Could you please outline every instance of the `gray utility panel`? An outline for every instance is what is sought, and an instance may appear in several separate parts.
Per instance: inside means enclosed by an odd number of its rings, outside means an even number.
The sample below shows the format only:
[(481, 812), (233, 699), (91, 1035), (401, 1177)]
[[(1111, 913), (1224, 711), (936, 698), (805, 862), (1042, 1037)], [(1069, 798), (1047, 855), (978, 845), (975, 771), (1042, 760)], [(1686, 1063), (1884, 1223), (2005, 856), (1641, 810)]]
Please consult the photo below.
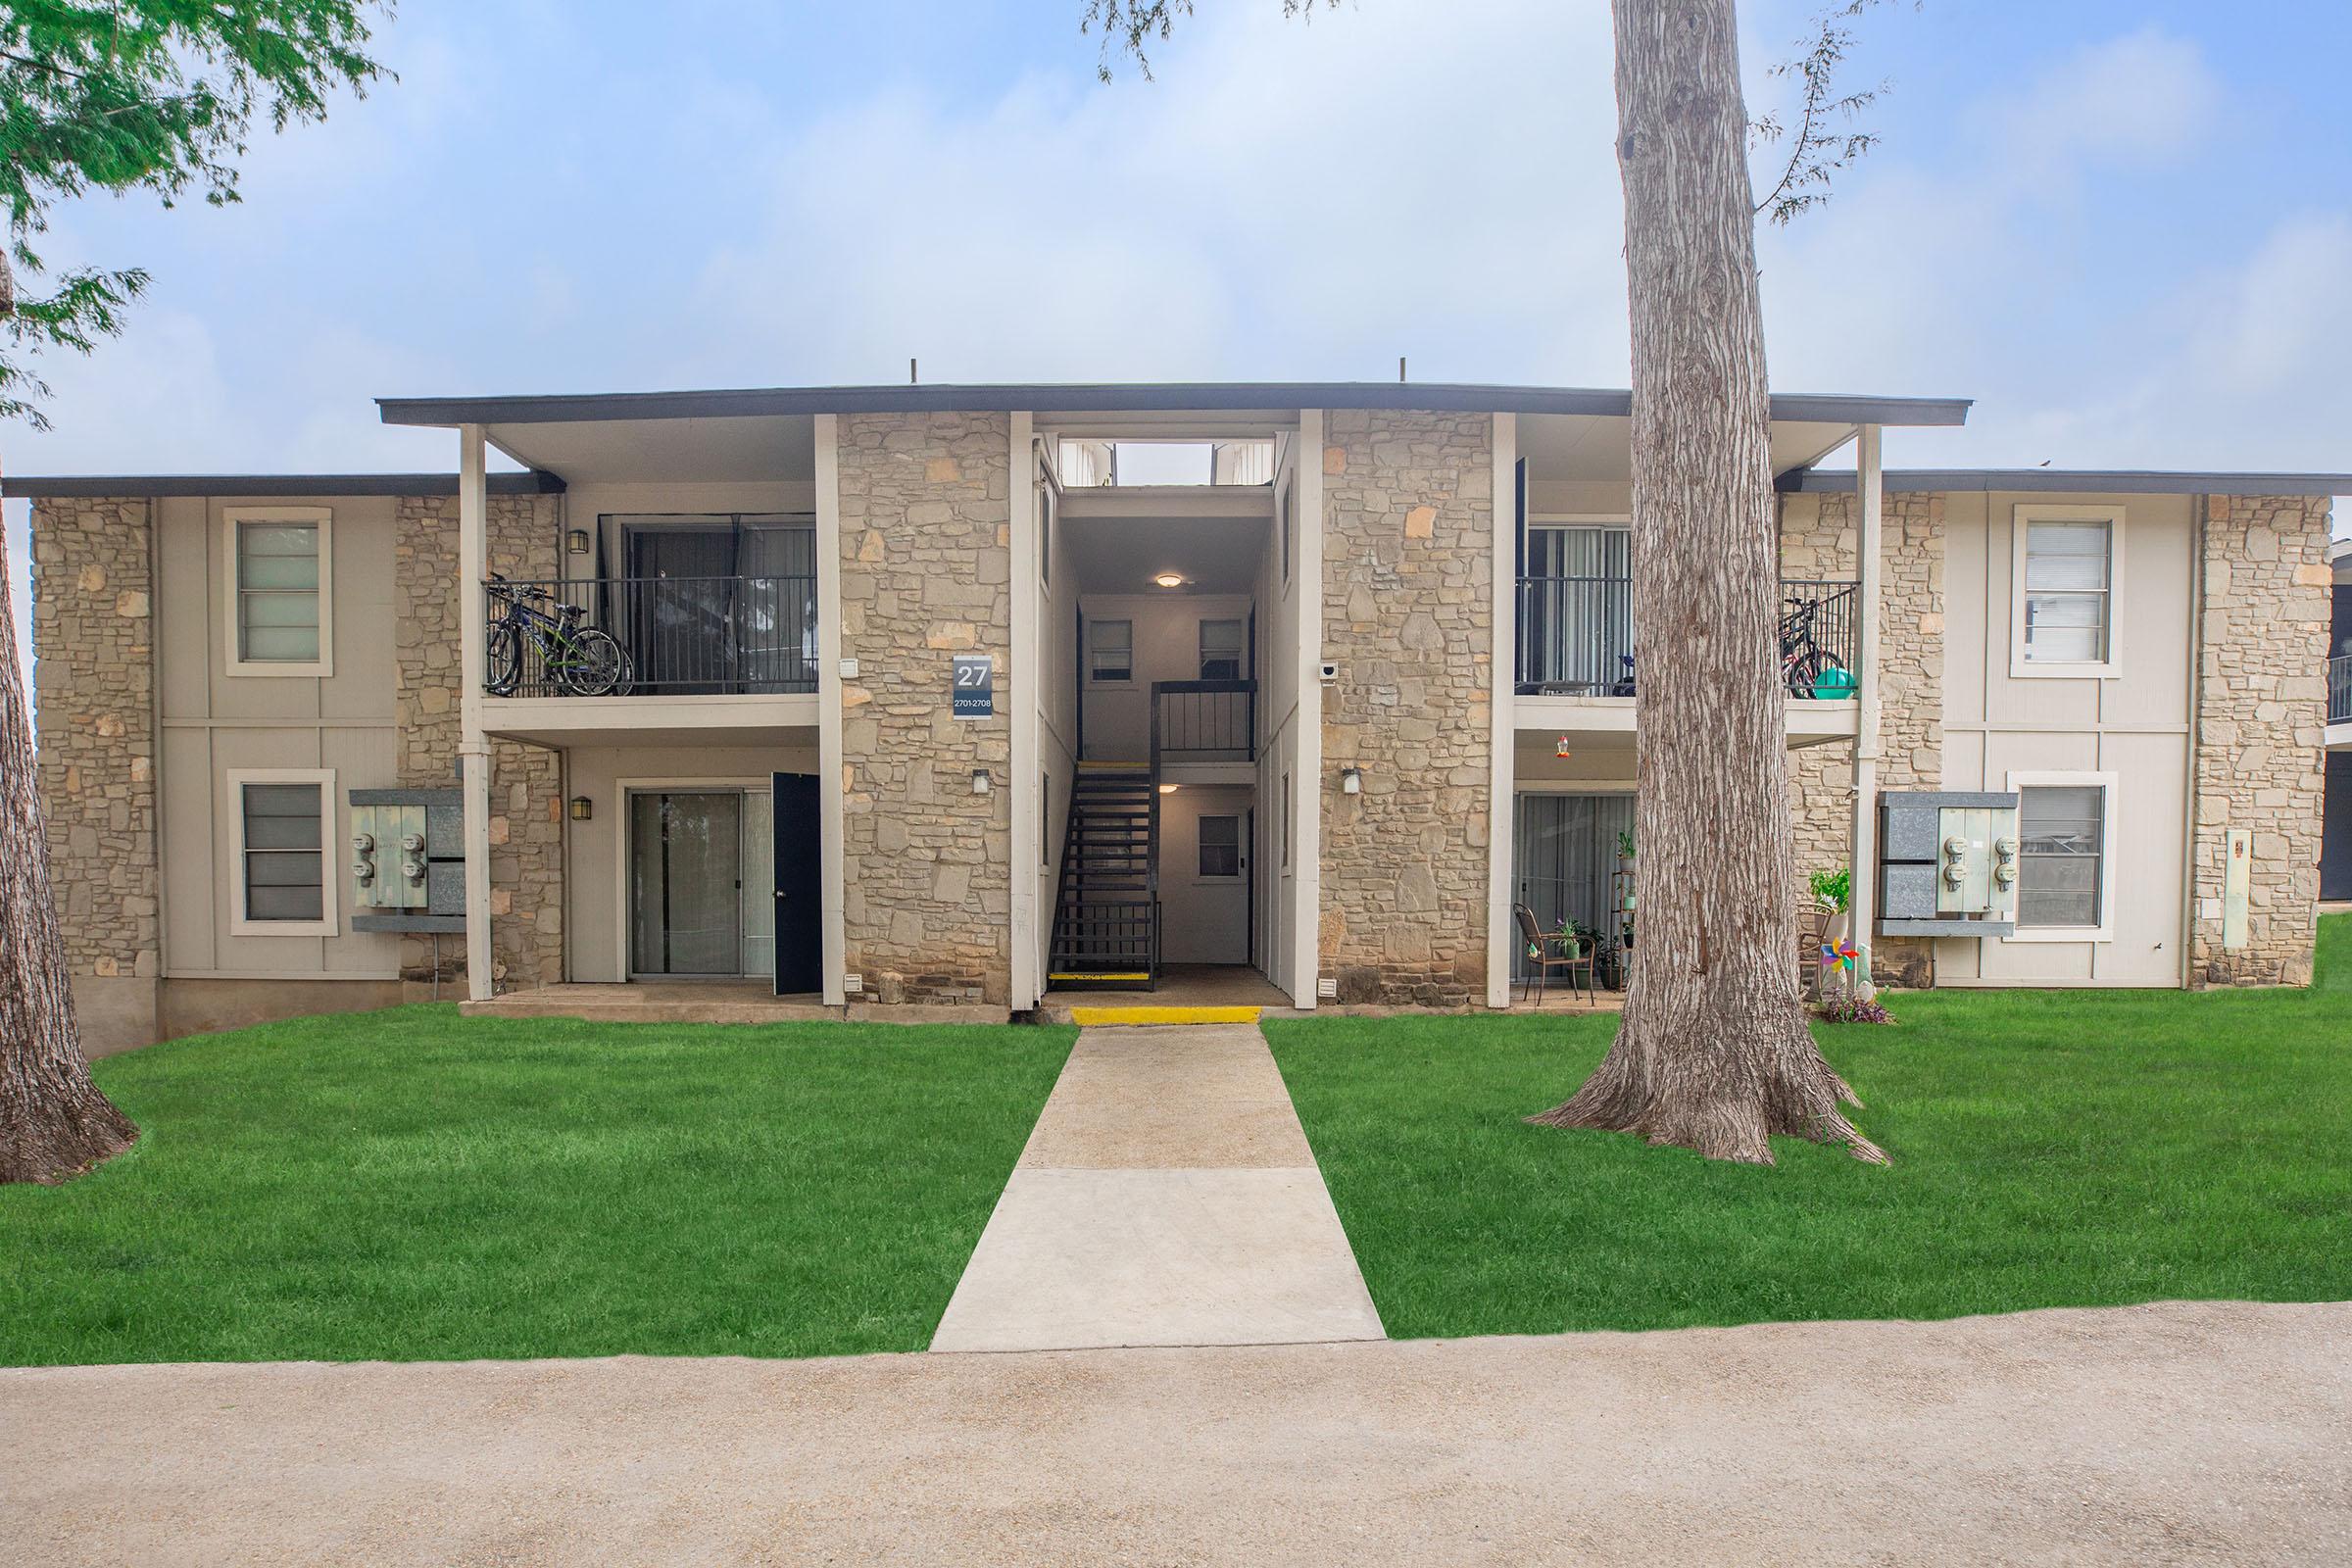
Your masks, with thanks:
[(463, 791), (452, 788), (432, 789), (355, 789), (349, 792), (352, 827), (352, 901), (354, 930), (436, 933), (465, 930), (465, 879)]
[(2005, 936), (2014, 932), (2021, 848), (2018, 794), (1991, 792), (1890, 792), (1881, 796), (1880, 934), (1891, 936)]

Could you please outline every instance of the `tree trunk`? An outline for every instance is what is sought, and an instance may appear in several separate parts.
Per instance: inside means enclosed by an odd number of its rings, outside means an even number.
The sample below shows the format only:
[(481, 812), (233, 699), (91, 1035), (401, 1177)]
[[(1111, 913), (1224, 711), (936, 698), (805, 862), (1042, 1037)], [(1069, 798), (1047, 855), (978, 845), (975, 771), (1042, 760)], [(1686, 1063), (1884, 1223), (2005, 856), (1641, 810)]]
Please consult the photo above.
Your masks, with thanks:
[(29, 709), (18, 658), (4, 541), (0, 541), (0, 1182), (63, 1182), (130, 1147), (138, 1130), (93, 1084), (81, 1050), (65, 951), (49, 879), (45, 823), (35, 776)]
[(1733, 0), (1614, 0), (1615, 63), (1632, 325), (1634, 591), (1638, 684), (1637, 957), (1620, 1029), (1604, 1062), (1569, 1102), (1532, 1120), (1548, 1126), (1625, 1131), (1718, 1158), (1770, 1164), (1773, 1133), (1845, 1144), (1861, 1158), (1885, 1158), (1839, 1112), (1854, 1098), (1823, 1058), (1806, 1025), (1794, 965), (1790, 827), (1785, 769), (1785, 691), (1778, 674), (1778, 588), (1766, 373)]

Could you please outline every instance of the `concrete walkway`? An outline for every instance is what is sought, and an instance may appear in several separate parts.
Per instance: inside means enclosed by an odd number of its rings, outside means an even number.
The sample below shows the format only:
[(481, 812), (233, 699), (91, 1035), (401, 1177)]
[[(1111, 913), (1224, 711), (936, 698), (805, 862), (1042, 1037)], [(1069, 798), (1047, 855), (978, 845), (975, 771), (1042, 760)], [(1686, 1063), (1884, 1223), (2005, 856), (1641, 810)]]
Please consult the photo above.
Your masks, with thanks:
[(1380, 1339), (1381, 1325), (1269, 1049), (1254, 1025), (1084, 1029), (942, 1319), (933, 1350), (1022, 1350), (1112, 1347), (1239, 1345)]
[(143, 1366), (0, 1371), (0, 1556), (13, 1564), (1429, 1564), (2343, 1563), (2352, 1560), (2352, 1307), (2207, 1303), (1907, 1323), (1793, 1324), (1652, 1334), (1196, 1349), (782, 1361), (664, 1359), (452, 1364)]

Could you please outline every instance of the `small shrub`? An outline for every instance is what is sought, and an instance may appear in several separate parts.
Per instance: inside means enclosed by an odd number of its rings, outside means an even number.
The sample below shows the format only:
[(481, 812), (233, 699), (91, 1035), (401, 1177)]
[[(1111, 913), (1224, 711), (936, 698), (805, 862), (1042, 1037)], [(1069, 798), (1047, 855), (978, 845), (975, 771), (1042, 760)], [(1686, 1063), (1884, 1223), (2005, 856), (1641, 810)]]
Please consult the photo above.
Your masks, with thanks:
[(1821, 906), (1833, 912), (1845, 911), (1850, 900), (1850, 868), (1840, 867), (1833, 871), (1816, 870), (1809, 875), (1810, 892)]
[(1816, 1008), (1816, 1015), (1825, 1021), (1841, 1023), (1891, 1024), (1896, 1021), (1888, 1010), (1877, 1001), (1850, 995), (1838, 996)]

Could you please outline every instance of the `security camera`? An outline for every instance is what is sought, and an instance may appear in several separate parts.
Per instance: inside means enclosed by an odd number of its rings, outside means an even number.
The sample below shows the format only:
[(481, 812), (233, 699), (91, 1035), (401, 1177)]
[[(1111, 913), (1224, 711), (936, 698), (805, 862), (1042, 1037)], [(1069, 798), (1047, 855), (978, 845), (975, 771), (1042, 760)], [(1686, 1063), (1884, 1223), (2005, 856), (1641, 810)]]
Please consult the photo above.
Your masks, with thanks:
[(1340, 666), (1334, 662), (1325, 662), (1319, 665), (1320, 679), (1325, 683), (1334, 683), (1340, 678)]

